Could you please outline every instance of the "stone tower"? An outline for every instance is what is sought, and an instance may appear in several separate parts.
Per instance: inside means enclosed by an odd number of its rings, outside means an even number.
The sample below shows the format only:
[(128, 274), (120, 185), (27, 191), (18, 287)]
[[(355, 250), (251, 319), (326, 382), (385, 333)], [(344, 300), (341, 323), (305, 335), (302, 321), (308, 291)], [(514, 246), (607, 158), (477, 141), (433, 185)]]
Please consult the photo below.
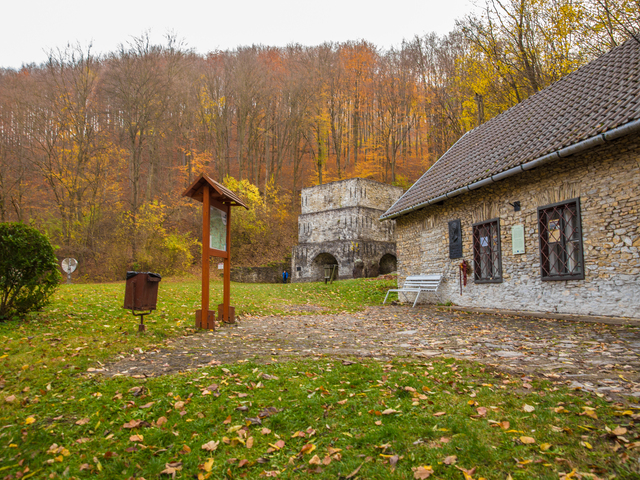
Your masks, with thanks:
[(302, 212), (298, 219), (299, 233), (299, 244), (293, 249), (291, 282), (307, 282), (324, 280), (324, 265), (338, 265), (338, 279), (345, 279), (364, 276), (373, 276), (396, 271), (395, 221), (387, 221), (379, 222), (379, 218), (403, 193), (402, 188), (366, 179), (355, 178), (302, 189), (301, 194)]

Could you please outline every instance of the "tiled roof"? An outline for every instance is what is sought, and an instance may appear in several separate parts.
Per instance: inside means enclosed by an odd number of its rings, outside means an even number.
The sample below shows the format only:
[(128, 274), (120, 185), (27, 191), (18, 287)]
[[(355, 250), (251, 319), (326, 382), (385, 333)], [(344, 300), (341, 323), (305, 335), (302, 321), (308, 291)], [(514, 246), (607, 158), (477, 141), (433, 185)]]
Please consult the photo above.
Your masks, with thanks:
[[(464, 135), (384, 214), (382, 218), (394, 218), (441, 196), (580, 142), (629, 123), (640, 119), (640, 43), (632, 39), (627, 42), (563, 78), (557, 82)], [(563, 161), (559, 158), (553, 161)]]

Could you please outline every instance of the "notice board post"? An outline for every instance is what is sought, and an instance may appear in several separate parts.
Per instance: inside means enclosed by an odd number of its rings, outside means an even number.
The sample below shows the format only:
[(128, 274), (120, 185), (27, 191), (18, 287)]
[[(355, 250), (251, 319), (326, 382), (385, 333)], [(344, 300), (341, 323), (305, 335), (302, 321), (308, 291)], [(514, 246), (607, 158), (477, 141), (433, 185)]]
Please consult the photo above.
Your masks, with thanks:
[(233, 323), (235, 319), (235, 309), (230, 304), (230, 253), (231, 235), (230, 231), (232, 206), (240, 206), (249, 209), (236, 194), (203, 173), (182, 195), (193, 198), (203, 203), (202, 255), (202, 294), (201, 309), (196, 311), (196, 327), (204, 329), (215, 329), (215, 312), (209, 309), (210, 299), (210, 287), (209, 283), (210, 275), (209, 259), (213, 256), (223, 258), (224, 262), (223, 285), (223, 303), (218, 306), (218, 318), (220, 322)]

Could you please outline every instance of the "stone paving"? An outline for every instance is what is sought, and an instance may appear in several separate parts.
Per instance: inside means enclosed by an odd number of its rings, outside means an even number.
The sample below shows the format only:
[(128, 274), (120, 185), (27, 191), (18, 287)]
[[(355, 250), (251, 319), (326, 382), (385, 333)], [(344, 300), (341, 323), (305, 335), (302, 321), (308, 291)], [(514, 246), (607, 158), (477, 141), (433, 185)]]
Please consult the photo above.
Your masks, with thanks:
[(412, 308), (404, 306), (369, 307), (357, 314), (253, 317), (245, 317), (233, 326), (226, 325), (214, 332), (200, 332), (168, 342), (163, 348), (126, 357), (101, 369), (104, 375), (156, 376), (204, 366), (250, 360), (261, 362), (281, 361), (291, 357), (355, 357), (385, 360), (395, 357), (429, 358), (443, 356), (476, 361), (520, 375), (536, 376), (563, 382), (571, 388), (587, 390), (611, 400), (625, 399), (635, 403), (640, 400), (640, 327), (510, 316), (449, 311), (430, 306)]

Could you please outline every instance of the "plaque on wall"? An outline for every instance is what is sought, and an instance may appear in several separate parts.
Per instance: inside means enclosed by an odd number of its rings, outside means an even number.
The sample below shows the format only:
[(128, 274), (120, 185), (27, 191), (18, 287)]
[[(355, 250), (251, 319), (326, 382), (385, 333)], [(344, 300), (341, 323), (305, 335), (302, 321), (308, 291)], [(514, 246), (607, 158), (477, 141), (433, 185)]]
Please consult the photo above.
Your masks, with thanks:
[(449, 255), (450, 259), (456, 259), (462, 257), (462, 244), (461, 227), (461, 223), (460, 219), (448, 221), (449, 237)]
[(525, 254), (525, 246), (524, 225), (514, 225), (511, 230), (512, 238), (512, 250), (514, 255), (519, 254)]

